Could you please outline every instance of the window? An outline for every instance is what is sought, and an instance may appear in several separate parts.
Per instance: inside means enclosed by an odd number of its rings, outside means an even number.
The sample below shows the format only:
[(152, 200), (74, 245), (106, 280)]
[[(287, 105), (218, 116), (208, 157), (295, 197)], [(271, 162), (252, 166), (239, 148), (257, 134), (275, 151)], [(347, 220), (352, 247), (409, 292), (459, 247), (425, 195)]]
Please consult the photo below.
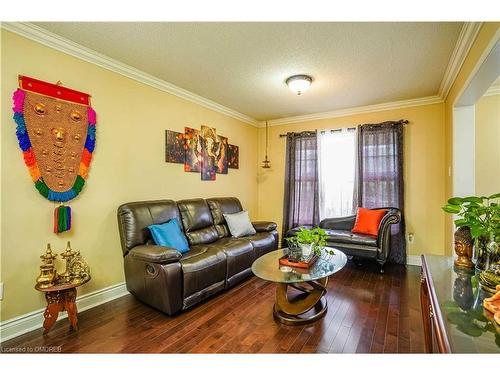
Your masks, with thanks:
[(323, 131), (318, 133), (319, 197), (319, 215), (321, 220), (325, 218), (348, 216), (353, 214), (357, 203), (355, 198), (356, 154), (356, 133), (355, 129), (343, 129), (339, 130)]

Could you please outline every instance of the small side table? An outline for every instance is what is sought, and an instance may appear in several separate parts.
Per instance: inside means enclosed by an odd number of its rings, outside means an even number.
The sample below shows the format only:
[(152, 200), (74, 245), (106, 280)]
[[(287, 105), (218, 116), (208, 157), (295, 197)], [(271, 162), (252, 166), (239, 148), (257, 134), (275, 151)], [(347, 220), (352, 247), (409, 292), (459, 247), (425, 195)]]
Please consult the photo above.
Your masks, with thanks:
[(47, 302), (47, 306), (44, 313), (44, 321), (43, 325), (44, 329), (44, 334), (47, 334), (56, 321), (60, 312), (67, 311), (69, 320), (71, 325), (74, 329), (77, 329), (77, 313), (76, 300), (77, 292), (76, 288), (90, 281), (90, 277), (77, 284), (63, 283), (65, 284), (55, 284), (54, 286), (46, 288), (42, 288), (37, 284), (34, 289), (45, 293), (45, 298)]

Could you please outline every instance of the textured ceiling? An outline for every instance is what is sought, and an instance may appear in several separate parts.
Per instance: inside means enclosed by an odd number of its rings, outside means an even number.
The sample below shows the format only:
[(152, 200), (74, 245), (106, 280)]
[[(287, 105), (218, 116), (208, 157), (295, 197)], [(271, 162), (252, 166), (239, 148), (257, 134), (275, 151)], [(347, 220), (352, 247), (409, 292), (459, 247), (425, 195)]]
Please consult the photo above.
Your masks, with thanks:
[[(190, 91), (259, 120), (280, 118), (436, 95), (463, 23), (155, 23), (141, 22), (119, 23), (73, 23), (34, 23), (40, 27)], [(310, 90), (298, 97), (289, 91), (284, 82), (287, 77), (296, 74), (310, 74), (314, 80)]]

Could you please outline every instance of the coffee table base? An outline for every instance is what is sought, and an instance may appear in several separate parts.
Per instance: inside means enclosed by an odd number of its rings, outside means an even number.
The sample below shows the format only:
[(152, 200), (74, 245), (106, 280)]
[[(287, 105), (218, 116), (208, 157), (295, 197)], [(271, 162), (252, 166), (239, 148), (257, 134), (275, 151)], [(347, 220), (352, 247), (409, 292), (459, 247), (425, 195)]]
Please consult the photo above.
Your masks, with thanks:
[[(311, 323), (316, 321), (324, 316), (327, 310), (327, 302), (323, 297), (326, 292), (326, 287), (328, 280), (328, 276), (314, 281), (309, 281), (299, 284), (294, 284), (278, 283), (276, 290), (276, 299), (273, 310), (274, 317), (283, 324), (292, 325), (299, 325)], [(289, 297), (288, 289), (289, 287), (297, 290), (303, 293), (296, 296), (292, 301)], [(306, 314), (314, 307), (316, 311), (312, 314)]]

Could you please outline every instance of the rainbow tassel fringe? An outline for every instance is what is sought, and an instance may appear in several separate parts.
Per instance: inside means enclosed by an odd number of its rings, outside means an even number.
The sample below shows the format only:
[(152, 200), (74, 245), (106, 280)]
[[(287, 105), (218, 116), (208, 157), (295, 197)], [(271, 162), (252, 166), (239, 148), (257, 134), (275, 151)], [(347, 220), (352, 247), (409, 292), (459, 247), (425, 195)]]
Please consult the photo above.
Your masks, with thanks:
[(54, 213), (54, 233), (61, 233), (67, 231), (71, 229), (71, 209), (69, 206), (65, 206), (61, 204), (61, 205), (55, 208)]

